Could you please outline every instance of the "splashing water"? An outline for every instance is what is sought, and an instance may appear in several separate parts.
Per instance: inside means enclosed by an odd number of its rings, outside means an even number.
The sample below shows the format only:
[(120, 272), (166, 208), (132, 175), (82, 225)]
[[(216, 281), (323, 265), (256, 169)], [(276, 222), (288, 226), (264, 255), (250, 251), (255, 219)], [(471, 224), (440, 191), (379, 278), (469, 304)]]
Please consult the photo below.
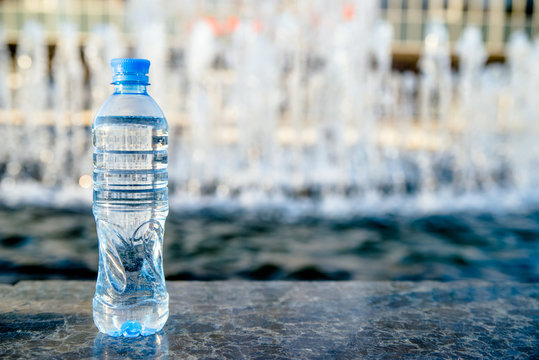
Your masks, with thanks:
[[(166, 84), (153, 90), (170, 123), (170, 183), (172, 207), (208, 206), (275, 207), (300, 212), (312, 210), (333, 215), (355, 212), (410, 211), (459, 208), (514, 208), (537, 202), (539, 148), (534, 140), (539, 136), (539, 106), (535, 100), (539, 43), (533, 43), (522, 33), (513, 33), (506, 49), (507, 64), (486, 64), (486, 54), (479, 29), (466, 28), (457, 45), (458, 71), (452, 70), (447, 28), (441, 23), (430, 23), (426, 29), (418, 73), (391, 71), (391, 44), (394, 30), (381, 20), (375, 1), (355, 1), (353, 13), (319, 0), (278, 6), (279, 2), (245, 3), (240, 10), (241, 17), (207, 19), (189, 4), (168, 5), (170, 12), (188, 14), (191, 19), (178, 25), (182, 36), (171, 36), (167, 31), (167, 10), (143, 14), (145, 1), (132, 1), (129, 14), (133, 37), (124, 39), (116, 28), (106, 25), (95, 27), (86, 38), (80, 58), (78, 30), (70, 23), (62, 24), (49, 75), (43, 26), (33, 21), (25, 24), (18, 42), (14, 74), (10, 74), (11, 60), (0, 35), (0, 135), (5, 144), (0, 150), (0, 202), (17, 205), (24, 203), (66, 206), (91, 203), (89, 122), (108, 93), (108, 59), (129, 54), (147, 57), (163, 72), (149, 74), (156, 84)], [(83, 63), (87, 66), (89, 77), (86, 83)]]

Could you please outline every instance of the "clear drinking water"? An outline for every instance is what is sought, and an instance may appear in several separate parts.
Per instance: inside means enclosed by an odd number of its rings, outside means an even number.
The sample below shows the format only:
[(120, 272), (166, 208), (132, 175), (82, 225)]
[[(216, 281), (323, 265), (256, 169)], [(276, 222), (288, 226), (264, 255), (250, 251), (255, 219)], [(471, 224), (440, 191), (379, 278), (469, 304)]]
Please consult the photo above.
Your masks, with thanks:
[(111, 63), (114, 72), (113, 81), (115, 91), (100, 109), (93, 123), (94, 165), (94, 200), (93, 207), (99, 242), (99, 269), (95, 295), (93, 301), (93, 316), (95, 324), (101, 332), (114, 336), (127, 336), (150, 335), (162, 329), (168, 317), (168, 299), (162, 267), (162, 248), (165, 220), (168, 213), (168, 191), (167, 158), (168, 130), (167, 123), (159, 107), (147, 93), (149, 61), (141, 59), (113, 59)]

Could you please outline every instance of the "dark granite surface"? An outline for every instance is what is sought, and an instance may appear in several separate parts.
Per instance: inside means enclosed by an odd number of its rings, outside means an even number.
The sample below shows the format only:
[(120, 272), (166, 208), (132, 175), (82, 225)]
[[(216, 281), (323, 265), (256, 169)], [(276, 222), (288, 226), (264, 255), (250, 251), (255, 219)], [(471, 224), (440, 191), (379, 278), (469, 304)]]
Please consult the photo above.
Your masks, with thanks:
[(0, 359), (82, 359), (86, 358), (129, 359), (412, 359), (528, 359), (539, 358), (539, 284), (467, 282), (436, 283), (429, 282), (167, 282), (170, 298), (170, 318), (163, 331), (157, 335), (131, 339), (107, 337), (98, 333), (90, 317), (94, 282), (49, 281), (45, 282), (21, 282), (14, 286), (0, 284)]

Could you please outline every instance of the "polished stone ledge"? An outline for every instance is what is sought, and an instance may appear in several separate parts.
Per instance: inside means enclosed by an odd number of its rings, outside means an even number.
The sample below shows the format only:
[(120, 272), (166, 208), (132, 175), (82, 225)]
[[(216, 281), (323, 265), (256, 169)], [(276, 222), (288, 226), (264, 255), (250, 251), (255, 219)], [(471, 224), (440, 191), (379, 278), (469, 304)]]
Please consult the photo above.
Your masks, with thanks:
[(446, 359), (518, 359), (539, 358), (539, 284), (467, 282), (167, 282), (170, 299), (170, 317), (163, 331), (154, 336), (134, 338), (112, 338), (98, 333), (92, 321), (91, 310), (94, 282), (45, 281), (41, 282), (21, 282), (14, 286), (0, 284), (0, 358), (79, 359), (89, 358), (130, 359), (386, 359), (413, 358)]

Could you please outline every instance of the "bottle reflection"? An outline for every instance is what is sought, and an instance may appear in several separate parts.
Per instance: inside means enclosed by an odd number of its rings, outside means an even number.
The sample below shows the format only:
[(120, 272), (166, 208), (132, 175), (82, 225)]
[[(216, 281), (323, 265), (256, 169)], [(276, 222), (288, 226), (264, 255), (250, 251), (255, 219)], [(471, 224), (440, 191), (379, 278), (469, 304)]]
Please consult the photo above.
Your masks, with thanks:
[(93, 357), (99, 359), (115, 359), (138, 358), (160, 360), (168, 359), (168, 352), (169, 350), (167, 338), (163, 331), (150, 336), (140, 336), (135, 338), (113, 337), (100, 333), (96, 337), (94, 341), (93, 352)]

